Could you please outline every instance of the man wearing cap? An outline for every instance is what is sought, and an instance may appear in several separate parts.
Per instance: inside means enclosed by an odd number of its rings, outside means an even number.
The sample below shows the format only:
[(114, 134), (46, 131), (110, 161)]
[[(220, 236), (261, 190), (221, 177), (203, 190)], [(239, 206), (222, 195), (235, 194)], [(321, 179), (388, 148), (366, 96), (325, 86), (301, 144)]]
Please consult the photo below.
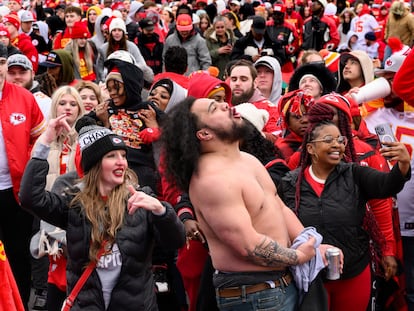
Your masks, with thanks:
[(0, 86), (1, 100), (0, 121), (1, 125), (0, 144), (0, 200), (1, 204), (0, 213), (0, 238), (4, 243), (6, 252), (23, 301), (26, 307), (29, 299), (31, 284), (31, 257), (29, 251), (29, 244), (32, 232), (33, 217), (21, 210), (17, 197), (24, 168), (29, 158), (32, 146), (45, 128), (44, 118), (32, 94), (28, 91), (21, 87), (6, 81), (7, 65), (7, 48), (0, 43)]
[(20, 25), (20, 20), (16, 14), (12, 13), (3, 18), (3, 22), (6, 27), (9, 31), (11, 44), (18, 48), (23, 54), (27, 56), (32, 63), (34, 71), (37, 72), (38, 66), (38, 53), (36, 49), (33, 45), (30, 38), (27, 34), (23, 33), (19, 33)]
[(281, 44), (271, 39), (266, 31), (266, 22), (264, 18), (260, 16), (253, 16), (252, 21), (251, 30), (244, 36), (235, 42), (232, 52), (231, 57), (232, 60), (245, 59), (255, 62), (262, 56), (268, 56), (275, 57), (281, 65), (285, 63), (286, 57), (284, 50)]
[(239, 15), (240, 13), (241, 4), (240, 1), (236, 0), (232, 0), (228, 2), (228, 4), (230, 11), (234, 13), (240, 22), (240, 20), (241, 20)]
[(154, 32), (154, 22), (148, 18), (140, 20), (139, 25), (142, 31), (137, 35), (138, 41), (138, 47), (148, 66), (153, 70), (154, 74), (161, 73), (163, 68), (163, 59), (162, 57), (164, 44), (160, 42), (159, 35)]
[[(414, 121), (413, 117), (414, 109), (414, 102), (413, 79), (412, 71), (414, 67), (414, 53), (412, 50), (407, 57), (403, 55), (393, 55), (385, 61), (384, 69), (375, 71), (376, 75), (387, 79), (392, 84), (392, 90), (391, 94), (383, 99), (384, 107), (378, 108), (364, 118), (371, 133), (375, 133), (374, 128), (376, 125), (385, 123), (390, 124), (395, 138), (406, 145), (411, 157), (411, 170), (414, 166), (414, 159), (413, 155), (414, 145)], [(412, 177), (405, 185), (403, 189), (397, 196), (397, 203), (402, 240), (403, 247), (404, 269), (406, 285), (406, 298), (409, 311), (414, 310), (414, 202), (413, 198), (414, 188), (414, 181)]]
[(188, 14), (179, 14), (176, 23), (176, 31), (172, 34), (168, 36), (165, 42), (163, 52), (163, 58), (165, 57), (165, 53), (171, 46), (181, 46), (185, 48), (188, 56), (187, 60), (188, 64), (186, 75), (199, 70), (207, 70), (211, 65), (211, 57), (204, 38), (198, 33), (194, 29), (191, 16)]
[(33, 16), (32, 12), (28, 11), (23, 11), (21, 15), (21, 26), (20, 24), (21, 30), (21, 31), (29, 36), (32, 31), (32, 25), (35, 20), (34, 16)]
[(6, 80), (11, 83), (18, 85), (30, 91), (34, 95), (35, 99), (46, 120), (47, 119), (50, 111), (51, 103), (51, 98), (42, 92), (40, 90), (39, 83), (34, 80), (35, 73), (34, 73), (32, 65), (29, 59), (25, 55), (19, 54), (14, 54), (9, 57), (7, 61), (8, 70), (7, 73)]
[(51, 96), (58, 86), (71, 84), (75, 78), (74, 71), (73, 58), (69, 51), (61, 49), (50, 51), (47, 56), (46, 61), (40, 63), (40, 66), (46, 67), (47, 71), (41, 75), (37, 75), (35, 78), (40, 84), (40, 89), (44, 92), (49, 96)]
[[(365, 35), (365, 51), (366, 51), (368, 55), (372, 60), (377, 59), (380, 61), (378, 65), (379, 67), (381, 66), (381, 62), (383, 57), (384, 49), (380, 50), (380, 45), (377, 41), (376, 34), (373, 32), (367, 32)], [(380, 57), (380, 52), (382, 52), (382, 57)], [(385, 45), (382, 47), (385, 48)]]
[(312, 15), (305, 20), (304, 24), (304, 28), (302, 49), (306, 50), (313, 49), (318, 51), (325, 48), (331, 51), (336, 50), (337, 47), (340, 41), (340, 37), (335, 23), (333, 19), (324, 15), (324, 9), (327, 4), (327, 0), (313, 0), (311, 8)]

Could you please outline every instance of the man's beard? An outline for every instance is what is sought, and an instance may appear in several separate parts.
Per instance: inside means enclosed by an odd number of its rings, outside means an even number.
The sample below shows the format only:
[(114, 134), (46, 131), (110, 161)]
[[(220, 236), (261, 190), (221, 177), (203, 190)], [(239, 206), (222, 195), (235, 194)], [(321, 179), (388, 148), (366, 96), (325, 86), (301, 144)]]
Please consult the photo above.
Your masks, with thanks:
[(210, 128), (215, 134), (219, 140), (231, 143), (233, 143), (242, 139), (245, 138), (248, 133), (248, 129), (245, 125), (244, 127), (244, 121), (239, 124), (235, 123), (234, 121), (231, 128), (227, 130), (222, 128)]
[(22, 85), (22, 87), (23, 87), (28, 90), (30, 91), (33, 85), (33, 81), (31, 80), (27, 82)]
[(233, 105), (237, 105), (239, 104), (248, 102), (253, 95), (254, 93), (254, 87), (252, 86), (250, 90), (246, 92), (244, 92), (240, 95), (232, 95), (232, 103)]
[(390, 95), (384, 98), (384, 107), (387, 108), (394, 108), (402, 104), (403, 104), (404, 101), (400, 98), (394, 95)]

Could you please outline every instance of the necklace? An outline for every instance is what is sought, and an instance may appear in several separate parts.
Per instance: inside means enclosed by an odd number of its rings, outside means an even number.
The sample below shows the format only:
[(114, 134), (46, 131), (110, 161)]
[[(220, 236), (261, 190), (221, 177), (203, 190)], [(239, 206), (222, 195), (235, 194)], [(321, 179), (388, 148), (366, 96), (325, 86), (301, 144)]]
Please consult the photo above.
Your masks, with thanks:
[(317, 182), (321, 184), (325, 184), (326, 180), (324, 179), (318, 178), (315, 174), (313, 170), (312, 165), (310, 165), (309, 168), (309, 173), (312, 179), (313, 179)]

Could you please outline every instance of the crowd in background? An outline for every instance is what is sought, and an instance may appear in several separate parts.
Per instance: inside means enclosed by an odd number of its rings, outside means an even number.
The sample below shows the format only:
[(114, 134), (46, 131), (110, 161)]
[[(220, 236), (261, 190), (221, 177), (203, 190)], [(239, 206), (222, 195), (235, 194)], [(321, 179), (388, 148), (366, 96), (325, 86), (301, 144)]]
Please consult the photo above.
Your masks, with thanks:
[[(165, 175), (163, 147), (163, 126), (172, 111), (188, 97), (205, 98), (234, 107), (246, 122), (246, 136), (241, 140), (240, 149), (257, 157), (269, 172), (284, 203), (293, 210), (302, 222), (317, 228), (327, 242), (341, 248), (345, 257), (345, 267), (340, 281), (324, 281), (332, 310), (414, 310), (414, 212), (413, 181), (409, 180), (398, 194), (379, 198), (374, 191), (346, 178), (328, 190), (329, 177), (316, 176), (312, 169), (329, 165), (329, 157), (320, 159), (309, 145), (318, 131), (316, 121), (322, 115), (336, 126), (341, 136), (336, 139), (330, 134), (322, 141), (328, 145), (344, 145), (344, 162), (353, 162), (385, 172), (391, 172), (395, 163), (380, 155), (381, 142), (375, 134), (376, 125), (389, 124), (396, 139), (404, 143), (413, 162), (414, 134), (413, 67), (414, 19), (410, 2), (400, 1), (291, 0), (277, 1), (248, 0), (144, 1), (91, 0), (87, 1), (9, 0), (0, 5), (0, 203), (0, 234), (24, 308), (28, 310), (30, 291), (34, 288), (34, 310), (58, 310), (80, 274), (77, 266), (87, 264), (88, 260), (74, 262), (77, 255), (88, 252), (98, 255), (99, 247), (90, 242), (91, 247), (78, 247), (78, 253), (68, 251), (66, 245), (82, 238), (73, 236), (73, 228), (41, 213), (35, 217), (20, 208), (19, 189), (26, 163), (47, 143), (51, 150), (43, 159), (49, 163), (44, 189), (62, 195), (91, 169), (82, 161), (85, 149), (78, 142), (83, 125), (109, 129), (126, 144), (113, 150), (125, 150), (128, 166), (138, 178), (139, 187), (150, 187), (149, 194), (169, 203), (184, 226), (187, 244), (169, 250), (160, 238), (144, 250), (150, 253), (157, 303), (147, 302), (146, 310), (197, 310), (217, 310), (212, 275), (214, 271), (208, 249), (208, 243), (203, 236), (188, 193)], [(329, 202), (320, 209), (327, 212), (323, 218), (306, 210), (306, 204), (317, 205), (319, 201)], [(50, 120), (59, 120), (65, 115), (65, 129), (51, 135)], [(114, 284), (97, 308), (111, 309), (110, 297)], [(97, 235), (95, 225), (101, 220), (85, 212), (92, 225), (88, 234)], [(336, 205), (356, 207), (343, 213), (334, 210)], [(22, 308), (18, 298), (7, 297)], [(54, 139), (45, 139), (41, 134), (47, 132)], [(129, 299), (130, 293), (126, 291), (119, 297)], [(362, 97), (368, 89), (375, 94)], [(123, 257), (140, 255), (126, 255), (118, 242)], [(96, 269), (102, 269), (103, 259)], [(66, 238), (65, 230), (72, 232)]]

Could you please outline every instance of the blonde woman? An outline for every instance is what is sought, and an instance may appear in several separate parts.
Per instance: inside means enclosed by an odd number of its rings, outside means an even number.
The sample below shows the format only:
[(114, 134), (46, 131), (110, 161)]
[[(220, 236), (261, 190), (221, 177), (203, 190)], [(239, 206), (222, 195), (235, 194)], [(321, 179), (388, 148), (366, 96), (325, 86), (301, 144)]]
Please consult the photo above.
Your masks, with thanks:
[[(83, 116), (85, 112), (79, 93), (74, 87), (68, 86), (62, 86), (55, 91), (52, 97), (51, 109), (49, 115), (50, 119), (63, 118), (69, 127), (60, 132), (49, 144), (50, 150), (47, 157), (48, 167), (45, 189), (50, 191), (55, 181), (59, 176), (76, 170), (75, 159), (78, 135), (74, 127), (79, 118)], [(55, 248), (49, 247), (44, 251), (39, 243), (33, 242), (41, 239), (41, 231), (32, 240), (32, 244), (37, 247), (31, 247), (32, 253), (35, 258), (43, 257), (47, 253), (49, 257), (48, 292), (47, 297), (48, 311), (57, 311), (61, 308), (63, 301), (66, 297), (66, 258), (60, 244), (63, 240), (65, 236), (64, 231), (59, 228), (50, 225), (42, 221), (39, 227), (48, 233), (55, 232), (59, 232), (62, 239), (55, 244), (60, 246)], [(37, 141), (34, 150), (39, 146), (40, 142)], [(53, 245), (54, 240), (49, 244)]]
[(65, 46), (65, 50), (69, 51), (72, 55), (73, 59), (73, 63), (75, 78), (79, 80), (95, 81), (97, 82), (102, 80), (101, 73), (97, 67), (97, 63), (100, 56), (98, 50), (92, 41), (88, 40), (91, 37), (85, 24), (81, 22), (75, 22), (72, 30), (71, 37), (71, 41)]
[(79, 93), (80, 96), (85, 110), (85, 113), (89, 113), (90, 111), (94, 111), (96, 107), (99, 103), (103, 103), (103, 99), (101, 89), (98, 85), (90, 81), (79, 81), (75, 86), (75, 87)]

